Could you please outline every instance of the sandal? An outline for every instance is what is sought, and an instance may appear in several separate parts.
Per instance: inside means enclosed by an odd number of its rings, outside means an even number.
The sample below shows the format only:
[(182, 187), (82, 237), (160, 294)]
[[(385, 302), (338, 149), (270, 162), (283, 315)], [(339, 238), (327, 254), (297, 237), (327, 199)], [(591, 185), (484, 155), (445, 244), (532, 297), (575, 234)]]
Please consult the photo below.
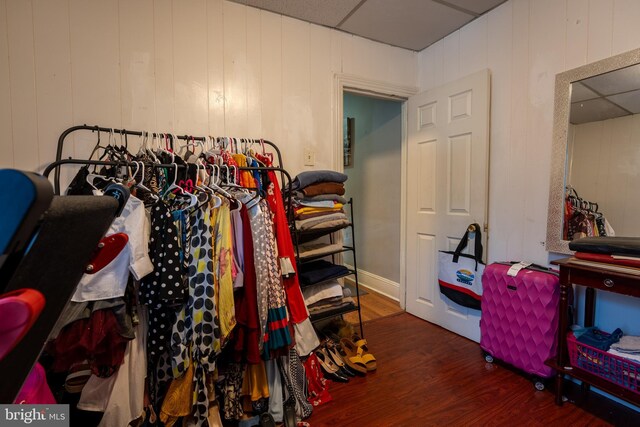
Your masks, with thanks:
[(341, 382), (348, 382), (349, 380), (348, 376), (342, 372), (342, 370), (339, 366), (334, 363), (326, 352), (324, 348), (319, 348), (321, 349), (315, 351), (315, 355), (326, 377), (334, 381)]
[(362, 375), (366, 375), (367, 371), (366, 364), (360, 353), (359, 355), (355, 346), (349, 347), (341, 342), (336, 348), (343, 359), (348, 366), (357, 374)]
[[(375, 357), (367, 351), (366, 340), (360, 339), (355, 343), (348, 339), (344, 338), (341, 341), (342, 346), (350, 357), (354, 355), (358, 356), (368, 372), (377, 370), (377, 365)], [(358, 342), (361, 345), (357, 345)]]
[(331, 340), (327, 340), (324, 344), (324, 349), (327, 353), (332, 361), (338, 366), (342, 369), (345, 374), (353, 378), (356, 374), (353, 370), (349, 368), (342, 357), (339, 353), (335, 343)]

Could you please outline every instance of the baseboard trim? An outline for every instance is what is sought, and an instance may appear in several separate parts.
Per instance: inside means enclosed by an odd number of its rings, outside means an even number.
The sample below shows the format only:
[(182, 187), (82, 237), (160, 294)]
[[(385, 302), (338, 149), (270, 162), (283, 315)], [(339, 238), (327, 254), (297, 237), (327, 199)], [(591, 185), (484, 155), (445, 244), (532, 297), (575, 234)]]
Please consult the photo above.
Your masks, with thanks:
[[(399, 301), (399, 283), (393, 281), (361, 269), (358, 269), (359, 286), (362, 286), (369, 290), (376, 292), (396, 301)], [(348, 268), (353, 269), (353, 266), (345, 264)]]

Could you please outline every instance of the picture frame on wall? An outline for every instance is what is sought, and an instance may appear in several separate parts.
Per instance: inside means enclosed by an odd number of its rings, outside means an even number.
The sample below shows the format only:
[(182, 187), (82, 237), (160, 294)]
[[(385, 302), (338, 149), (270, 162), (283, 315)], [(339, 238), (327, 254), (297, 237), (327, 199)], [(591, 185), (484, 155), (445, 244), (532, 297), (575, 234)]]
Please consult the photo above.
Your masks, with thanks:
[(347, 117), (344, 122), (343, 143), (343, 167), (352, 167), (354, 162), (354, 154), (353, 150), (355, 138), (355, 118), (351, 117)]

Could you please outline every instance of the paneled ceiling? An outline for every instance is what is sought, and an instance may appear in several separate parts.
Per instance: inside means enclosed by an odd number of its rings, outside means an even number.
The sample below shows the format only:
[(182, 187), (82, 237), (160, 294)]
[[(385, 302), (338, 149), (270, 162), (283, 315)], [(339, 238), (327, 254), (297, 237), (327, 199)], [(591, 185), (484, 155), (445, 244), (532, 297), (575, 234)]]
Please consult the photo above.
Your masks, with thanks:
[(640, 113), (640, 64), (632, 66), (596, 76), (572, 83), (571, 99), (570, 122), (574, 124), (579, 124), (610, 119), (618, 117)]
[(391, 45), (416, 51), (420, 51), (458, 29), (479, 16), (494, 8), (507, 0), (230, 0), (235, 2), (336, 29)]

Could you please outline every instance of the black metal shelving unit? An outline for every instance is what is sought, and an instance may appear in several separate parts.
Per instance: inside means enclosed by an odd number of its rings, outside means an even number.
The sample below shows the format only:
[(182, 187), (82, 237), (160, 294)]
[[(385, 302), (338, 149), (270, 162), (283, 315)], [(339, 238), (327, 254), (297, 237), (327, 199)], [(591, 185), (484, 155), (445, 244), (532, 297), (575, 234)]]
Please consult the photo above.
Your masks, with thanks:
[[(350, 207), (350, 215), (351, 219), (349, 223), (344, 225), (318, 230), (302, 231), (296, 229), (293, 219), (291, 225), (291, 230), (296, 250), (296, 257), (299, 265), (326, 258), (331, 256), (331, 263), (336, 264), (336, 255), (347, 252), (352, 252), (353, 256), (353, 269), (348, 269), (338, 276), (332, 277), (308, 284), (301, 284), (301, 287), (312, 286), (332, 280), (353, 276), (356, 292), (355, 298), (356, 303), (341, 307), (331, 308), (310, 315), (311, 321), (316, 322), (338, 316), (357, 311), (358, 315), (359, 327), (361, 336), (364, 337), (361, 312), (359, 285), (357, 269), (357, 260), (355, 240), (355, 233), (353, 221), (353, 199), (351, 198), (347, 203)], [(352, 237), (353, 245), (344, 245), (329, 252), (301, 258), (299, 250), (301, 244), (310, 242), (325, 236), (329, 236), (329, 245), (335, 244), (336, 237), (336, 233), (349, 228), (350, 228)]]

